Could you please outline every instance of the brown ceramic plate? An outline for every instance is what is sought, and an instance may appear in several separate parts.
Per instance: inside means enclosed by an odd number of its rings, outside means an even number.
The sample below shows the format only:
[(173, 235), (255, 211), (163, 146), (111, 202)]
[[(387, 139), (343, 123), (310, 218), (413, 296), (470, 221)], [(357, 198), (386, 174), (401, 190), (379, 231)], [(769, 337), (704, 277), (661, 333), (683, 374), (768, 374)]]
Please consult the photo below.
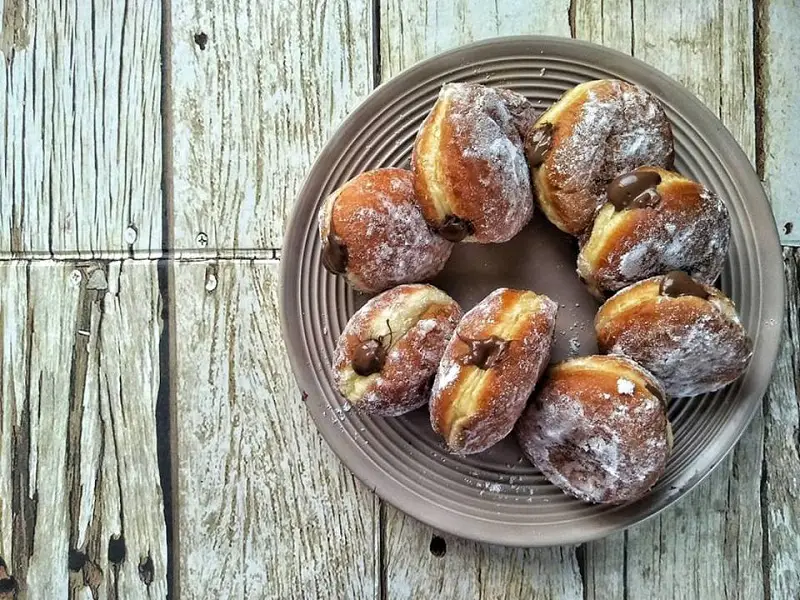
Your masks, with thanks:
[[(750, 162), (720, 121), (683, 87), (648, 65), (610, 49), (566, 39), (539, 37), (512, 37), (481, 42), (450, 51), (416, 65), (375, 90), (342, 125), (318, 157), (299, 196), (287, 230), (282, 259), (283, 326), (289, 354), (309, 411), (325, 439), (348, 468), (387, 502), (434, 527), (467, 538), (508, 545), (533, 546), (577, 543), (599, 538), (642, 521), (670, 505), (701, 481), (730, 451), (754, 415), (766, 389), (778, 350), (784, 293), (780, 247), (770, 207)], [(674, 128), (678, 170), (715, 190), (729, 205), (733, 227), (732, 245), (720, 286), (734, 300), (755, 343), (754, 358), (747, 374), (734, 385), (708, 396), (673, 400), (668, 411), (675, 431), (675, 447), (664, 476), (646, 499), (621, 507), (592, 506), (566, 496), (546, 481), (522, 456), (514, 440), (507, 439), (485, 453), (461, 458), (448, 454), (431, 429), (426, 408), (398, 418), (372, 418), (347, 409), (333, 387), (329, 364), (337, 338), (353, 311), (367, 299), (349, 289), (343, 279), (329, 275), (321, 266), (316, 213), (324, 197), (355, 174), (378, 167), (407, 166), (415, 134), (445, 81), (470, 81), (516, 89), (543, 110), (566, 90), (585, 80), (619, 77), (643, 86), (661, 99)], [(508, 244), (457, 246), (444, 272), (434, 282), (468, 308), (499, 286), (526, 288), (549, 295), (561, 304), (553, 360), (596, 351), (592, 323), (598, 305), (583, 288), (575, 274), (576, 244), (537, 213), (529, 226)]]

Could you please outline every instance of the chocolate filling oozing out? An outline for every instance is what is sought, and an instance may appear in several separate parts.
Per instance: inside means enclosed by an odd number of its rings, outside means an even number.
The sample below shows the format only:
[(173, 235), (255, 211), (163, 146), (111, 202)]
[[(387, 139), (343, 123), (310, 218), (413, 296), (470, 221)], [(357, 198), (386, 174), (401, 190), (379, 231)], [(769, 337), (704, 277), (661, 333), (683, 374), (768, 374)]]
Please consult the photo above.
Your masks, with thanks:
[(703, 299), (708, 299), (710, 295), (703, 286), (696, 282), (688, 275), (681, 271), (672, 271), (663, 276), (659, 289), (659, 294), (663, 296), (677, 297), (682, 296), (694, 296)]
[(348, 253), (347, 248), (340, 237), (336, 235), (331, 226), (327, 237), (323, 244), (322, 255), (323, 266), (332, 273), (337, 274), (345, 274), (348, 260)]
[(546, 123), (541, 126), (533, 128), (529, 133), (525, 142), (525, 152), (531, 168), (539, 167), (543, 163), (552, 143), (553, 133), (553, 125), (550, 123)]
[(463, 365), (473, 365), (483, 370), (489, 369), (501, 362), (504, 358), (511, 342), (493, 335), (485, 339), (470, 339), (459, 336), (459, 339), (469, 347), (469, 352), (460, 359)]
[(459, 242), (474, 233), (474, 227), (470, 221), (452, 214), (446, 216), (442, 223), (436, 230), (439, 235), (445, 239), (452, 242)]
[(643, 208), (655, 206), (659, 203), (661, 198), (655, 187), (662, 181), (660, 175), (653, 171), (635, 171), (620, 175), (607, 186), (607, 197), (609, 202), (619, 211), (631, 208)]
[(370, 339), (358, 345), (356, 349), (351, 362), (352, 367), (355, 373), (361, 376), (367, 376), (381, 371), (385, 363), (387, 351), (380, 339)]

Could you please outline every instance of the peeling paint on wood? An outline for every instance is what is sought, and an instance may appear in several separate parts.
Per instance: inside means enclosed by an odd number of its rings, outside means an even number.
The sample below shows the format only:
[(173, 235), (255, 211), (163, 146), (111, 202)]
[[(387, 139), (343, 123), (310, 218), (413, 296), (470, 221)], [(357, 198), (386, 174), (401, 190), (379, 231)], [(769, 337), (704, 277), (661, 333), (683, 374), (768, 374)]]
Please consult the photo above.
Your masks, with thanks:
[[(2, 369), (0, 384), (0, 555), (15, 580), (19, 599), (80, 597), (87, 586), (99, 598), (166, 598), (166, 533), (156, 454), (155, 403), (159, 380), (160, 303), (155, 263), (134, 261), (77, 265), (66, 262), (0, 262), (0, 318)], [(156, 559), (158, 575), (149, 589), (139, 581), (136, 565), (128, 561), (116, 564), (109, 563), (108, 540), (123, 534), (130, 551), (149, 553)], [(107, 285), (98, 287), (97, 271), (102, 271)], [(73, 285), (75, 271), (81, 273), (79, 286)]]

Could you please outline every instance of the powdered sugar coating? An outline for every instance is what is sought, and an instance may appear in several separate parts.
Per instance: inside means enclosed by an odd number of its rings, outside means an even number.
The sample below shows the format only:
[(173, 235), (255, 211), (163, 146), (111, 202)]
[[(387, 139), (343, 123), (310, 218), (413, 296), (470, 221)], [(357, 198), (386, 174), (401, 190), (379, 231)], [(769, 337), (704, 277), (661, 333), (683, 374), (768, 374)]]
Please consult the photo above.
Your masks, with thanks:
[(377, 292), (402, 283), (426, 281), (440, 272), (450, 255), (452, 244), (432, 232), (425, 221), (415, 197), (412, 172), (400, 169), (380, 169), (363, 173), (351, 180), (329, 197), (319, 212), (319, 227), (322, 240), (326, 240), (332, 223), (333, 229), (346, 246), (348, 255), (346, 276), (350, 284), (362, 291)]
[[(437, 104), (421, 128), (414, 150), (413, 162), (417, 189), (425, 216), (436, 227), (449, 215), (455, 215), (470, 222), (474, 228), (474, 234), (464, 240), (485, 243), (507, 241), (517, 234), (531, 218), (533, 210), (533, 198), (529, 172), (518, 127), (531, 121), (532, 109), (524, 98), (514, 93), (471, 83), (449, 83), (442, 87)], [(512, 103), (510, 111), (506, 99)]]
[[(662, 171), (667, 180), (657, 187), (662, 199), (653, 207), (625, 211), (613, 219), (607, 227), (596, 231), (605, 211), (612, 211), (611, 204), (604, 206), (587, 243), (582, 246), (578, 259), (578, 272), (598, 290), (607, 293), (619, 290), (637, 281), (673, 270), (680, 270), (705, 283), (713, 283), (720, 274), (729, 249), (731, 230), (729, 213), (723, 201), (705, 186)], [(591, 238), (597, 235), (604, 239), (598, 255), (592, 256), (588, 254)]]
[[(569, 111), (553, 119), (555, 129), (552, 146), (536, 179), (539, 202), (551, 205), (545, 212), (561, 221), (555, 224), (569, 233), (578, 234), (589, 226), (597, 209), (607, 201), (606, 188), (611, 180), (623, 173), (645, 165), (668, 167), (672, 164), (674, 153), (671, 128), (663, 108), (656, 98), (638, 86), (618, 80), (602, 80), (585, 84), (586, 93), (578, 95), (576, 101), (566, 94), (561, 102), (574, 103), (573, 108), (559, 107)], [(549, 110), (536, 125), (549, 121)]]
[[(664, 403), (641, 385), (636, 385), (633, 394), (621, 394), (616, 391), (617, 376), (596, 376), (592, 369), (568, 369), (551, 371), (534, 401), (528, 407), (517, 425), (517, 438), (524, 452), (548, 480), (566, 492), (584, 501), (596, 503), (625, 503), (639, 498), (651, 488), (663, 472), (670, 450), (669, 430)], [(639, 376), (630, 376), (631, 380), (641, 377), (641, 368), (628, 366), (638, 372)], [(590, 361), (607, 357), (590, 357)]]
[[(554, 333), (557, 304), (545, 296), (540, 296), (536, 311), (524, 310), (514, 313), (515, 307), (524, 295), (535, 296), (532, 292), (524, 292), (502, 288), (494, 291), (465, 315), (447, 346), (438, 369), (431, 393), (431, 422), (434, 430), (444, 435), (453, 452), (465, 454), (479, 452), (491, 446), (506, 436), (512, 429), (549, 360)], [(463, 364), (462, 359), (469, 350), (462, 339), (485, 339), (491, 335), (496, 335), (501, 331), (514, 331), (500, 336), (504, 339), (512, 339), (506, 358), (488, 370), (481, 370), (477, 367)], [(515, 314), (511, 324), (507, 321), (510, 314)]]
[[(351, 317), (339, 339), (334, 353), (333, 370), (334, 380), (342, 393), (352, 405), (368, 413), (386, 416), (396, 416), (422, 406), (428, 401), (431, 383), (445, 348), (454, 331), (462, 313), (458, 304), (441, 291), (429, 285), (403, 285), (391, 289), (371, 299)], [(362, 378), (354, 373), (351, 364), (357, 346), (373, 336), (375, 331), (389, 334), (385, 320), (395, 323), (391, 334), (385, 338), (387, 344), (391, 342), (383, 368), (377, 374)], [(415, 306), (410, 313), (411, 324), (405, 331), (397, 323), (406, 318), (398, 316), (410, 306)], [(354, 393), (353, 382), (361, 380), (366, 384), (362, 393)]]
[[(707, 300), (689, 296), (672, 297), (656, 295), (646, 297), (640, 304), (607, 319), (602, 319), (602, 309), (598, 315), (597, 334), (600, 351), (627, 356), (644, 366), (660, 380), (668, 394), (676, 397), (697, 395), (717, 390), (737, 379), (746, 370), (752, 355), (752, 345), (729, 300), (716, 289), (706, 286), (713, 295)], [(661, 282), (662, 277), (657, 277), (623, 290), (611, 299), (623, 300), (632, 294), (639, 294), (643, 287)]]

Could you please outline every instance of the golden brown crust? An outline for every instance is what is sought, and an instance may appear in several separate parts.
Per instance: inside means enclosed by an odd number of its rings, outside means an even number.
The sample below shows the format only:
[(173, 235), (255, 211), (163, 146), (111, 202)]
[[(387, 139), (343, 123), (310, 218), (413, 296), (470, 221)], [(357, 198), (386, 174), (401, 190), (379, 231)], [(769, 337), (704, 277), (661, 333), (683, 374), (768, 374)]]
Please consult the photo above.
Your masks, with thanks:
[(422, 215), (414, 193), (413, 175), (410, 171), (396, 168), (385, 168), (362, 173), (349, 181), (330, 195), (320, 210), (319, 225), (324, 255), (330, 243), (329, 236), (332, 230), (346, 250), (346, 276), (352, 287), (367, 292), (378, 292), (398, 284), (428, 280), (440, 272), (450, 255), (452, 244), (431, 231)]
[(682, 270), (706, 283), (713, 283), (719, 275), (727, 255), (731, 229), (728, 211), (721, 199), (704, 186), (673, 172), (649, 166), (637, 169), (631, 173), (651, 172), (660, 174), (661, 182), (654, 188), (660, 198), (653, 206), (619, 209), (608, 201), (600, 210), (589, 235), (584, 239), (578, 258), (578, 272), (594, 295), (600, 299), (637, 281), (673, 270)]
[(663, 472), (671, 447), (671, 436), (662, 389), (656, 378), (628, 358), (611, 356), (588, 356), (570, 360), (551, 367), (543, 380), (539, 391), (517, 424), (516, 434), (523, 451), (548, 479), (567, 493), (588, 502), (617, 504), (632, 501), (641, 497), (652, 487)]
[[(428, 400), (431, 384), (443, 352), (462, 314), (459, 305), (442, 291), (430, 285), (413, 284), (395, 287), (373, 298), (352, 316), (340, 337), (334, 354), (333, 375), (339, 391), (354, 406), (368, 413), (389, 416), (399, 415), (424, 405)], [(385, 362), (379, 371), (365, 376), (355, 372), (353, 365), (359, 346), (369, 340), (378, 340), (385, 350)]]
[(671, 127), (662, 106), (654, 96), (635, 85), (617, 80), (597, 80), (582, 84), (565, 93), (551, 108), (542, 115), (526, 136), (529, 141), (536, 129), (552, 125), (552, 141), (541, 165), (532, 170), (538, 204), (551, 222), (564, 231), (576, 235), (588, 228), (597, 210), (605, 201), (605, 189), (608, 183), (619, 174), (644, 165), (671, 167), (674, 155)]
[(510, 98), (493, 89), (475, 84), (457, 83), (443, 86), (437, 102), (420, 129), (412, 154), (412, 169), (415, 174), (415, 189), (426, 220), (436, 229), (441, 227), (448, 216), (454, 215), (470, 223), (474, 232), (463, 240), (485, 243), (506, 241), (518, 233), (532, 216), (533, 200), (529, 171), (524, 156), (521, 137), (516, 124), (529, 122), (531, 116), (519, 105), (526, 100), (517, 98), (512, 107), (514, 115), (505, 102)]
[(752, 353), (752, 343), (739, 320), (732, 302), (720, 291), (708, 285), (701, 284), (709, 295), (707, 299), (686, 295), (675, 297), (662, 295), (659, 290), (664, 277), (660, 276), (640, 282), (622, 290), (606, 302), (597, 313), (595, 323), (598, 345), (601, 351), (628, 356), (643, 365), (661, 381), (670, 396), (689, 396), (710, 392), (725, 386), (741, 376), (748, 366)]
[[(465, 315), (448, 345), (439, 367), (433, 389), (430, 407), (432, 427), (443, 436), (452, 452), (467, 454), (483, 451), (507, 435), (523, 410), (529, 396), (549, 359), (553, 337), (557, 305), (547, 297), (530, 292), (502, 288), (495, 291)], [(501, 359), (491, 367), (483, 369), (472, 364), (465, 364), (470, 353), (469, 340), (487, 340), (492, 336), (510, 342)]]

